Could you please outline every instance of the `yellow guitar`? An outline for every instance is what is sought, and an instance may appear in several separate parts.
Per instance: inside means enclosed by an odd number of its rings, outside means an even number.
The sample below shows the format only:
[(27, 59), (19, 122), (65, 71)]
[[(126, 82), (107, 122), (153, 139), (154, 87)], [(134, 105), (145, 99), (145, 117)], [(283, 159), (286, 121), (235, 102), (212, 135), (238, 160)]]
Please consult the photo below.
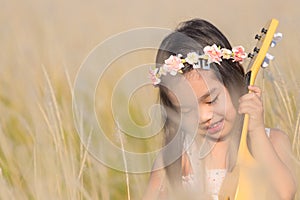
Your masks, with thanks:
[[(249, 120), (249, 115), (245, 114), (244, 120), (239, 147), (237, 158), (237, 162), (235, 167), (232, 172), (228, 172), (227, 176), (224, 181), (219, 195), (219, 199), (230, 200), (249, 200), (266, 199), (262, 195), (261, 191), (262, 187), (256, 187), (261, 183), (256, 183), (253, 177), (252, 169), (258, 165), (250, 153), (247, 144), (247, 136)], [(253, 85), (259, 70), (263, 63), (273, 39), (278, 23), (277, 19), (272, 19), (262, 30), (260, 34), (255, 36), (255, 39), (258, 39), (258, 42), (252, 53), (248, 56), (252, 58), (249, 65), (250, 70), (246, 74), (247, 81), (249, 85)]]

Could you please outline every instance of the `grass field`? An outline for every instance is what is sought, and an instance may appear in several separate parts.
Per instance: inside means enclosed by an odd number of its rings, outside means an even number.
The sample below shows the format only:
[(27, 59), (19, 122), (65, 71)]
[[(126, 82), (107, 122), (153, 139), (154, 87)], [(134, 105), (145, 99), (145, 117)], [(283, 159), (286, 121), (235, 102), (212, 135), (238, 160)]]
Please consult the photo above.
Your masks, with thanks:
[[(261, 73), (257, 83), (264, 89), (265, 117), (267, 126), (283, 129), (290, 137), (298, 172), (300, 168), (300, 77), (298, 48), (300, 44), (300, 14), (298, 10), (300, 3), (296, 0), (278, 1), (226, 1), (222, 2), (214, 1), (192, 0), (176, 3), (170, 0), (164, 1), (131, 1), (131, 3), (119, 0), (105, 1), (76, 1), (1, 0), (0, 13), (0, 171), (0, 199), (140, 199), (147, 184), (148, 174), (123, 173), (106, 166), (88, 152), (81, 142), (75, 125), (72, 107), (72, 97), (75, 80), (81, 65), (94, 47), (112, 35), (138, 27), (157, 27), (174, 29), (178, 22), (196, 17), (207, 19), (217, 25), (226, 34), (233, 45), (243, 45), (247, 50), (251, 50), (255, 44), (253, 37), (272, 16), (280, 20), (279, 30), (284, 33), (284, 40), (272, 51), (276, 59), (269, 69)], [(161, 134), (147, 140), (127, 137), (119, 134), (109, 107), (114, 86), (119, 79), (133, 67), (154, 61), (155, 51), (146, 49), (126, 54), (115, 60), (97, 87), (95, 106), (98, 118), (112, 143), (129, 151), (142, 152), (152, 151), (159, 147)], [(148, 109), (156, 100), (156, 91), (149, 86), (138, 89), (128, 104), (132, 119), (138, 124), (143, 125), (149, 123)], [(120, 97), (117, 102), (121, 103), (127, 100)], [(81, 123), (80, 128), (87, 124)], [(110, 151), (104, 153), (110, 156)], [(113, 154), (110, 159), (116, 159)], [(300, 172), (297, 178), (300, 182)]]

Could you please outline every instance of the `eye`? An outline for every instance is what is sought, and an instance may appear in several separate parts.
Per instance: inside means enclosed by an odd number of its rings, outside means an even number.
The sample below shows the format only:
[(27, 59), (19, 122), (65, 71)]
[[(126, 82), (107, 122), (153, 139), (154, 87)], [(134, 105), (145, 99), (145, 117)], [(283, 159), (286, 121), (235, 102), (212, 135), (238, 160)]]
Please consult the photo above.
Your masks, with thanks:
[(215, 104), (217, 102), (218, 98), (219, 95), (218, 95), (211, 101), (207, 101), (206, 104), (210, 104), (208, 105)]
[(185, 107), (187, 108), (182, 108), (181, 111), (181, 113), (186, 113), (184, 114), (190, 113), (193, 109), (189, 107)]

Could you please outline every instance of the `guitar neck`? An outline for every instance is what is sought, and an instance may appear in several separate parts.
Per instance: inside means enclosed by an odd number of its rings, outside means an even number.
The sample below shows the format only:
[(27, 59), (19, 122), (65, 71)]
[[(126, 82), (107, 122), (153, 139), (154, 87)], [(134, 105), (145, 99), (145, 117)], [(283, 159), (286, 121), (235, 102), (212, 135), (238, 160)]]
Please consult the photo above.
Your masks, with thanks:
[[(272, 19), (268, 26), (262, 30), (262, 33), (265, 34), (263, 38), (259, 40), (256, 46), (256, 50), (254, 50), (257, 54), (254, 56), (249, 64), (250, 69), (246, 75), (247, 83), (250, 85), (254, 85), (256, 77), (263, 62), (265, 58), (273, 38), (275, 32), (279, 23), (277, 19)], [(238, 164), (246, 164), (255, 163), (255, 161), (251, 154), (250, 154), (247, 143), (247, 137), (249, 122), (249, 115), (245, 114), (242, 132), (241, 134), (241, 138), (239, 146), (238, 156), (237, 160)]]

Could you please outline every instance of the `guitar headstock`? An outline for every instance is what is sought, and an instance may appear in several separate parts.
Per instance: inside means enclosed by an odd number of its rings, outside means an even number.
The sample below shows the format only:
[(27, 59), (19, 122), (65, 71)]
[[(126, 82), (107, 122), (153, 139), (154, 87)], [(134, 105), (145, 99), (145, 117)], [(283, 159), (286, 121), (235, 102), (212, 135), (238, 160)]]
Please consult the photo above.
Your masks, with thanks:
[(277, 19), (272, 19), (266, 26), (262, 28), (261, 32), (254, 37), (258, 40), (258, 41), (252, 53), (247, 54), (249, 55), (247, 56), (251, 58), (251, 60), (248, 67), (248, 71), (246, 75), (247, 82), (249, 85), (253, 85), (256, 77), (260, 68), (263, 64), (265, 66), (268, 64), (264, 62), (266, 58), (267, 61), (272, 59), (271, 55), (267, 53), (270, 46), (275, 46), (275, 45), (277, 41), (275, 40), (279, 40), (278, 38), (282, 37), (282, 33), (280, 36), (280, 34), (276, 36), (275, 32), (279, 23)]

